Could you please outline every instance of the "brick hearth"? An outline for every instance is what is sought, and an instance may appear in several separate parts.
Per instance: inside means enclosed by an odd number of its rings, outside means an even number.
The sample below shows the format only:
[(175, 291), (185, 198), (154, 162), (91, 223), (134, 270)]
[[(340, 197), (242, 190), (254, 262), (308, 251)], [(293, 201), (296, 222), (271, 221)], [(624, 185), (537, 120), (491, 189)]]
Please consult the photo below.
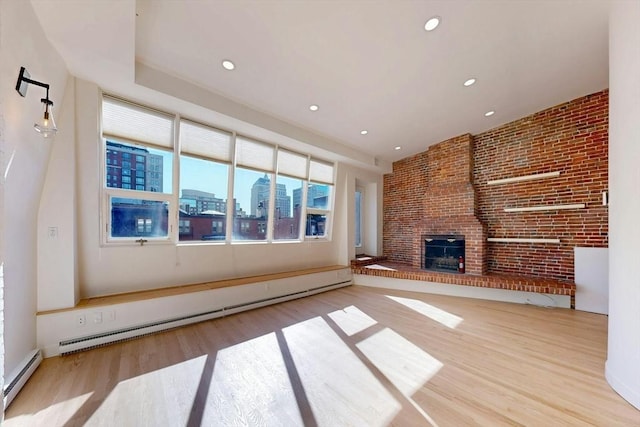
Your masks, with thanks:
[(490, 274), (480, 276), (478, 275), (456, 274), (433, 272), (413, 267), (407, 264), (389, 262), (382, 257), (378, 257), (366, 262), (352, 262), (352, 273), (373, 276), (447, 284), (489, 288), (567, 296), (571, 296), (571, 304), (573, 308), (576, 288), (576, 284), (557, 280), (522, 276)]

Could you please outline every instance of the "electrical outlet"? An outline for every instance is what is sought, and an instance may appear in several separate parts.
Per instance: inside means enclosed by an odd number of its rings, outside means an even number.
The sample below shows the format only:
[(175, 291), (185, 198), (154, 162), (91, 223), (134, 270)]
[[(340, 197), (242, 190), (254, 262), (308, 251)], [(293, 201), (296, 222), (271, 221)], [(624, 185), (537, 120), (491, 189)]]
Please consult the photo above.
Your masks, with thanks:
[(76, 325), (81, 327), (86, 325), (86, 315), (82, 314), (80, 315), (78, 315), (76, 319)]
[(99, 324), (103, 322), (103, 317), (102, 312), (96, 312), (98, 313), (93, 313), (93, 321), (95, 324)]

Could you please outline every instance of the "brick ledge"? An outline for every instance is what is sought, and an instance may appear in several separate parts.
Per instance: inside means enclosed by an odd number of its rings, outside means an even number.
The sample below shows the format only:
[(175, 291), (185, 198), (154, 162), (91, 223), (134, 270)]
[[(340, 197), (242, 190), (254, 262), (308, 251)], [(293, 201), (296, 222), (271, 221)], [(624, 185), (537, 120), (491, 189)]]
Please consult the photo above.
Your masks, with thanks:
[(570, 296), (573, 304), (576, 288), (575, 283), (566, 282), (550, 279), (525, 276), (502, 275), (492, 274), (486, 275), (456, 274), (432, 272), (421, 270), (406, 264), (386, 262), (380, 262), (376, 264), (387, 269), (370, 268), (352, 264), (352, 273), (373, 276), (386, 277), (400, 279), (432, 282), (444, 284), (460, 285), (530, 292)]

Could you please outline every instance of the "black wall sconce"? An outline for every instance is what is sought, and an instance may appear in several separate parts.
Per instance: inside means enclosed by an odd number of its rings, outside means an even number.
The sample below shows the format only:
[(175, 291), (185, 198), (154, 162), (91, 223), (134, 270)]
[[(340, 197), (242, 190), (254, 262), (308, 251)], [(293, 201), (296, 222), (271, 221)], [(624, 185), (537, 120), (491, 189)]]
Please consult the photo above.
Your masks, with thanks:
[(38, 123), (34, 123), (34, 128), (37, 132), (41, 133), (44, 138), (52, 138), (57, 131), (53, 115), (53, 103), (49, 98), (49, 84), (44, 83), (31, 79), (29, 74), (25, 67), (21, 67), (15, 90), (23, 97), (25, 97), (27, 92), (28, 84), (33, 84), (42, 87), (46, 89), (46, 97), (41, 99), (41, 101), (44, 105), (44, 112), (42, 120)]

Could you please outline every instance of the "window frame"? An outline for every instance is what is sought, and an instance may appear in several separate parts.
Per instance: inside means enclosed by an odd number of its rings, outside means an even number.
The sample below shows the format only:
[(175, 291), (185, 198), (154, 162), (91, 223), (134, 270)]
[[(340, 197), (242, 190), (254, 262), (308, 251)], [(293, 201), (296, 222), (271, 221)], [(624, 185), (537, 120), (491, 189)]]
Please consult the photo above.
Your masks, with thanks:
[[(223, 129), (161, 110), (102, 92), (100, 97), (99, 118), (99, 129), (100, 151), (99, 155), (100, 193), (100, 246), (138, 245), (143, 237), (146, 244), (198, 245), (288, 243), (319, 241), (331, 241), (335, 207), (337, 164), (272, 143), (243, 135), (231, 130)], [(226, 239), (200, 241), (180, 240), (180, 222), (189, 219), (180, 217), (180, 177), (181, 159), (182, 155), (227, 165), (226, 217), (214, 220), (222, 222)], [(245, 240), (234, 240), (234, 222), (245, 218), (234, 218), (235, 207), (235, 176), (237, 168), (246, 169), (268, 174), (270, 181), (270, 194), (266, 220), (257, 218), (247, 218), (256, 222), (255, 226), (265, 233), (265, 239)], [(114, 198), (155, 201), (167, 203), (167, 235), (158, 237), (141, 236), (113, 237), (112, 232), (112, 202)], [(169, 119), (171, 123), (171, 135), (161, 136), (158, 144), (147, 139), (145, 133), (139, 133), (134, 140), (117, 134), (117, 122), (111, 115), (110, 124), (116, 131), (106, 134), (103, 129), (104, 100), (111, 100), (116, 104), (129, 106), (138, 113), (134, 117), (140, 118), (140, 112), (155, 115), (165, 121), (164, 130)], [(145, 188), (149, 179), (157, 180), (159, 176), (159, 165), (144, 167), (145, 174), (140, 176), (137, 158), (134, 152), (122, 157), (119, 163), (116, 158), (109, 162), (107, 141), (164, 151), (171, 154), (171, 165), (167, 166), (171, 174), (171, 186), (159, 192), (135, 188), (140, 178), (144, 179)], [(302, 183), (300, 214), (297, 237), (289, 239), (276, 239), (274, 228), (278, 178), (280, 176), (298, 180)], [(229, 134), (229, 158), (225, 160), (189, 151), (182, 152), (180, 133), (184, 121)], [(273, 151), (273, 159), (270, 171), (237, 162), (238, 138), (265, 145)], [(306, 164), (304, 178), (299, 169), (294, 174), (278, 171), (279, 152), (288, 152), (305, 158)], [(312, 185), (328, 186), (330, 192), (326, 208), (307, 207), (309, 187)], [(325, 215), (324, 235), (306, 236), (307, 215)], [(130, 164), (128, 176), (131, 183), (118, 182), (117, 176), (108, 172), (109, 168), (125, 162)], [(313, 174), (314, 162), (321, 175), (322, 179), (315, 179)], [(245, 211), (250, 212), (251, 206), (241, 206)], [(131, 123), (125, 123), (123, 128), (131, 127)], [(292, 200), (291, 209), (296, 210)], [(107, 175), (111, 175), (111, 180), (107, 181)], [(110, 187), (118, 184), (122, 187)]]
[[(336, 164), (310, 156), (308, 165), (309, 169), (307, 184), (305, 188), (304, 207), (305, 207), (304, 218), (304, 241), (332, 241), (332, 235), (333, 219), (336, 186), (335, 184), (337, 171)], [(327, 205), (325, 209), (308, 207), (308, 188), (313, 185), (321, 185), (328, 186), (330, 193), (327, 200)], [(309, 214), (314, 215), (325, 215), (326, 219), (325, 224), (325, 233), (321, 236), (310, 236), (306, 235), (306, 228), (307, 218)], [(326, 179), (316, 179), (319, 177), (313, 176), (313, 165), (314, 163), (323, 167), (332, 167), (332, 172), (331, 177), (325, 176)]]
[[(365, 199), (365, 189), (361, 186), (357, 185), (355, 191), (354, 198), (355, 194), (359, 194), (359, 200), (355, 202), (354, 215), (355, 215), (354, 232), (354, 244), (356, 251), (363, 249), (364, 245), (364, 208), (363, 210)], [(359, 236), (359, 242), (357, 241)]]
[[(100, 139), (100, 193), (101, 207), (100, 212), (101, 246), (128, 246), (141, 244), (140, 239), (146, 240), (144, 244), (156, 245), (161, 244), (174, 244), (177, 238), (177, 227), (176, 216), (177, 208), (174, 196), (176, 159), (176, 134), (178, 130), (176, 124), (176, 115), (110, 95), (103, 92), (100, 99), (100, 106), (98, 110), (100, 121), (99, 135)], [(172, 176), (172, 189), (164, 189), (165, 193), (114, 187), (109, 187), (106, 179), (107, 167), (115, 164), (107, 164), (107, 141), (142, 147), (146, 147), (156, 150), (164, 151), (172, 154), (172, 163), (170, 168)], [(148, 112), (159, 116), (163, 116), (167, 119), (171, 118), (171, 135), (169, 139), (171, 147), (147, 141), (134, 140), (117, 135), (103, 133), (103, 104), (106, 99), (142, 111)], [(168, 207), (167, 216), (167, 235), (155, 237), (142, 235), (138, 236), (116, 237), (112, 236), (112, 200), (115, 198), (156, 201), (166, 203)], [(129, 186), (136, 186), (132, 182)]]

